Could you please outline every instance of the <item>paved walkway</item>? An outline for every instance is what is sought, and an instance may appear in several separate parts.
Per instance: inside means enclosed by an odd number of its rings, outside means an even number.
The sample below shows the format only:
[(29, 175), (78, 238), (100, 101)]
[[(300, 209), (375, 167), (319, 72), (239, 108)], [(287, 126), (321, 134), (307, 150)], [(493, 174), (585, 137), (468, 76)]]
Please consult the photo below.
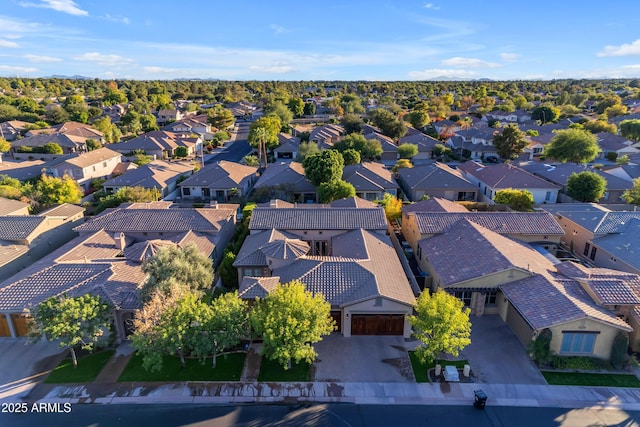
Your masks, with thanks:
[(253, 343), (248, 350), (243, 369), (241, 376), (241, 382), (250, 382), (257, 381), (260, 369), (261, 361), (261, 350), (262, 344), (258, 343)]

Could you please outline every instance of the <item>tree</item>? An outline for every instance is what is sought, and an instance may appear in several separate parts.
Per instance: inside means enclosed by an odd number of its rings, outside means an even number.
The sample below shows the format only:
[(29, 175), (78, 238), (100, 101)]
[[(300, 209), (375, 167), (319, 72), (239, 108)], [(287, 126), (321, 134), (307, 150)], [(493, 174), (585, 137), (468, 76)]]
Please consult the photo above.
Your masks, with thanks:
[(316, 111), (316, 104), (312, 102), (306, 102), (304, 106), (304, 110), (303, 112), (305, 116), (311, 116), (315, 115)]
[(154, 131), (159, 129), (156, 118), (153, 114), (143, 114), (139, 117), (140, 126), (141, 126), (143, 131), (146, 132)]
[(96, 150), (102, 147), (102, 145), (100, 141), (93, 139), (92, 140), (91, 138), (86, 140), (87, 148), (88, 151), (91, 151)]
[(95, 120), (92, 124), (92, 126), (102, 132), (104, 135), (106, 142), (117, 142), (121, 139), (122, 134), (120, 130), (116, 125), (112, 123), (110, 118), (107, 116)]
[(634, 141), (640, 141), (640, 120), (636, 119), (632, 120), (625, 120), (620, 123), (619, 127), (621, 135), (626, 138), (630, 139)]
[(402, 201), (396, 197), (386, 192), (383, 198), (377, 202), (384, 208), (386, 217), (389, 221), (401, 218), (402, 214)]
[(340, 122), (344, 129), (346, 134), (354, 133), (359, 134), (362, 130), (364, 123), (361, 117), (355, 114), (345, 114), (342, 118)]
[(381, 130), (383, 134), (393, 139), (397, 139), (403, 136), (407, 130), (403, 122), (396, 117), (391, 111), (379, 108), (371, 111), (370, 115), (372, 122)]
[(304, 109), (305, 105), (304, 101), (300, 98), (291, 98), (289, 101), (288, 106), (289, 110), (293, 113), (294, 116), (299, 117), (303, 115), (304, 113)]
[(251, 319), (255, 332), (263, 337), (263, 354), (271, 360), (275, 360), (282, 364), (285, 369), (290, 369), (292, 359), (297, 363), (301, 361), (312, 363), (317, 356), (312, 344), (322, 340), (323, 336), (331, 333), (335, 328), (335, 323), (330, 314), (331, 307), (322, 294), (314, 294), (306, 290), (304, 284), (297, 280), (284, 284), (279, 284), (265, 299), (257, 299), (251, 315)]
[(625, 201), (629, 204), (640, 205), (640, 178), (635, 178), (633, 182), (633, 187), (625, 191), (622, 196)]
[(582, 128), (592, 133), (596, 134), (602, 132), (606, 132), (614, 134), (618, 133), (617, 132), (617, 128), (615, 124), (609, 123), (605, 120), (592, 120), (582, 124)]
[(543, 124), (554, 122), (560, 117), (560, 110), (552, 105), (548, 104), (543, 104), (533, 109), (531, 116), (533, 120), (539, 120)]
[(577, 174), (573, 172), (567, 180), (566, 188), (568, 195), (574, 199), (583, 202), (596, 202), (603, 197), (606, 190), (607, 181), (595, 172), (585, 171)]
[(341, 153), (343, 157), (345, 166), (357, 164), (361, 163), (361, 156), (359, 152), (354, 149), (346, 149)]
[(189, 291), (199, 293), (210, 288), (214, 277), (211, 259), (199, 252), (198, 248), (193, 244), (189, 244), (182, 248), (173, 245), (160, 248), (154, 256), (145, 260), (142, 265), (142, 271), (149, 276), (140, 291), (142, 301), (149, 300), (151, 295), (158, 292), (167, 295), (176, 292)]
[(187, 147), (183, 146), (177, 146), (174, 152), (175, 157), (180, 158), (184, 158), (188, 156), (188, 151)]
[(11, 148), (11, 144), (4, 138), (0, 137), (0, 153), (9, 152)]
[(103, 105), (108, 106), (119, 104), (127, 103), (127, 96), (121, 91), (116, 88), (107, 88), (105, 95), (102, 100)]
[(494, 197), (494, 202), (498, 204), (504, 204), (509, 205), (513, 210), (526, 212), (531, 210), (533, 206), (534, 200), (533, 194), (527, 190), (519, 190), (510, 188), (510, 189), (498, 190)]
[(600, 150), (596, 136), (587, 131), (579, 129), (565, 129), (557, 132), (550, 142), (545, 148), (543, 154), (545, 157), (554, 159), (563, 163), (572, 162), (577, 164), (590, 162), (596, 158)]
[(412, 125), (415, 129), (423, 129), (430, 121), (429, 113), (425, 110), (414, 110), (406, 115), (404, 119)]
[(280, 101), (276, 101), (264, 107), (264, 113), (267, 115), (274, 115), (280, 118), (281, 127), (287, 127), (293, 118), (293, 114), (291, 110), (284, 103)]
[(218, 269), (218, 272), (224, 286), (228, 289), (238, 289), (238, 274), (235, 267), (233, 267), (233, 262), (235, 262), (236, 254), (231, 251), (227, 250), (224, 254), (222, 261)]
[(425, 289), (418, 298), (414, 315), (407, 317), (414, 330), (412, 336), (423, 342), (415, 351), (416, 356), (424, 363), (431, 362), (438, 359), (439, 355), (443, 352), (457, 357), (460, 350), (470, 344), (471, 323), (469, 320), (470, 308), (464, 308), (464, 302), (440, 289), (431, 295)]
[(352, 133), (343, 138), (342, 140), (335, 143), (333, 148), (341, 152), (351, 148), (359, 152), (361, 156), (361, 159), (374, 160), (383, 153), (381, 142), (375, 139), (367, 140), (363, 135)]
[(525, 135), (519, 128), (517, 124), (510, 124), (503, 128), (501, 132), (494, 134), (493, 142), (499, 156), (505, 159), (515, 159), (524, 152), (524, 149), (528, 146), (528, 142), (525, 139)]
[(257, 156), (255, 155), (247, 155), (243, 157), (242, 161), (245, 165), (249, 166), (253, 166), (257, 167), (260, 163)]
[(62, 178), (53, 177), (45, 175), (42, 175), (35, 186), (36, 191), (40, 194), (40, 203), (46, 207), (58, 204), (68, 203), (75, 204), (79, 204), (84, 194), (83, 190), (77, 182), (72, 178), (65, 174)]
[(410, 159), (414, 157), (414, 156), (418, 154), (418, 146), (415, 144), (407, 143), (403, 143), (398, 146), (398, 150), (397, 151), (400, 158), (401, 159)]
[(341, 154), (335, 150), (323, 150), (323, 151), (305, 158), (302, 164), (305, 172), (305, 176), (312, 182), (314, 186), (318, 187), (321, 183), (331, 181), (336, 181), (341, 179), (344, 165), (344, 160)]
[(78, 297), (70, 297), (65, 295), (58, 297), (52, 297), (39, 304), (33, 314), (34, 328), (33, 336), (39, 338), (44, 334), (48, 341), (59, 341), (60, 348), (68, 347), (71, 353), (74, 367), (77, 367), (77, 359), (74, 347), (80, 345), (82, 349), (92, 350), (100, 337), (103, 335), (103, 329), (111, 323), (111, 307), (98, 296), (86, 294)]
[(53, 124), (57, 124), (65, 122), (69, 120), (69, 114), (63, 108), (56, 106), (57, 107), (50, 108), (45, 111), (45, 119), (48, 123)]
[(317, 143), (313, 142), (302, 142), (298, 147), (297, 155), (296, 160), (297, 162), (301, 162), (308, 156), (310, 156), (320, 152)]
[(269, 116), (264, 116), (254, 122), (250, 126), (250, 130), (248, 138), (249, 143), (252, 147), (257, 148), (260, 142), (258, 136), (263, 131), (258, 131), (259, 127), (265, 129), (267, 137), (265, 142), (268, 149), (272, 149), (278, 147), (278, 138), (277, 136), (281, 129), (282, 123), (279, 117), (275, 115), (267, 115)]
[(413, 168), (414, 166), (409, 159), (399, 159), (393, 167), (392, 170), (393, 173), (397, 173), (399, 169), (404, 168)]
[(142, 131), (142, 124), (140, 120), (141, 116), (139, 113), (131, 109), (121, 116), (121, 120), (120, 123), (124, 130), (126, 130), (128, 133), (137, 134)]
[(207, 111), (207, 121), (214, 127), (220, 130), (224, 130), (232, 126), (235, 122), (235, 118), (232, 112), (228, 109), (222, 107), (218, 105), (212, 108)]
[(346, 198), (355, 197), (356, 193), (355, 189), (353, 185), (343, 180), (333, 180), (322, 182), (317, 188), (318, 198), (320, 203), (329, 203), (335, 200)]
[(63, 150), (61, 146), (58, 144), (54, 142), (49, 142), (44, 144), (43, 149), (44, 153), (49, 154), (63, 154)]

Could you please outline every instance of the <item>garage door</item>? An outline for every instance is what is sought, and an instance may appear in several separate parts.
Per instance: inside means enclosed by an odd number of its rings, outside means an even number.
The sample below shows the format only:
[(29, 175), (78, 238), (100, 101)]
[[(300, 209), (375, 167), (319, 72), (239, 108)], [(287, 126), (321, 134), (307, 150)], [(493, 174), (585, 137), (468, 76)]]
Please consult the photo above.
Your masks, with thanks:
[(351, 335), (403, 335), (404, 327), (404, 315), (373, 315), (356, 314), (352, 315), (351, 328)]
[(9, 337), (12, 335), (11, 334), (6, 316), (4, 314), (0, 314), (0, 337)]
[(28, 320), (27, 316), (23, 314), (11, 314), (11, 317), (16, 335), (19, 337), (28, 335), (29, 331), (29, 327)]

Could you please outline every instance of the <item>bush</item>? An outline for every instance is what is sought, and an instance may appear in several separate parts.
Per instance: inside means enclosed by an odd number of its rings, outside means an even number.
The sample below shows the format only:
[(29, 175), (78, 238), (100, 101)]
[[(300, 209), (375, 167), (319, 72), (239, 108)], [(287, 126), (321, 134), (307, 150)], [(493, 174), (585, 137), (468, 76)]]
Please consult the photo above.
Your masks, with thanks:
[(608, 361), (594, 357), (578, 356), (555, 356), (552, 361), (553, 367), (557, 369), (590, 370), (603, 370), (611, 369), (611, 365)]
[(546, 365), (550, 363), (554, 360), (554, 355), (550, 348), (550, 344), (552, 339), (552, 332), (548, 329), (543, 329), (535, 340), (530, 342), (527, 349), (532, 359), (539, 365)]
[(615, 161), (617, 158), (619, 153), (612, 151), (606, 153), (606, 158), (610, 161)]
[(627, 334), (623, 332), (618, 332), (612, 344), (612, 347), (610, 359), (611, 365), (616, 369), (622, 369), (623, 366), (626, 359), (629, 342), (629, 338)]

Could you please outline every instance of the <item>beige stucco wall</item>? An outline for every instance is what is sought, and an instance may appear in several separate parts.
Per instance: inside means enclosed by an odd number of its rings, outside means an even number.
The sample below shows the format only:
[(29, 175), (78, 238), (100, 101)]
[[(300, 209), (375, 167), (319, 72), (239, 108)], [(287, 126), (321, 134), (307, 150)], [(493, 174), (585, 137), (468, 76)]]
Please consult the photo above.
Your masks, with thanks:
[(611, 347), (614, 339), (619, 329), (594, 320), (585, 318), (585, 319), (569, 322), (550, 328), (552, 332), (551, 350), (560, 355), (573, 355), (560, 352), (563, 336), (562, 331), (600, 332), (596, 338), (592, 356), (598, 357), (604, 359), (609, 359), (611, 351)]
[(401, 314), (405, 315), (404, 330), (403, 336), (408, 339), (411, 334), (411, 326), (405, 316), (411, 315), (413, 311), (413, 307), (382, 297), (382, 304), (379, 306), (375, 306), (375, 298), (344, 307), (342, 311), (342, 322), (343, 330), (342, 332), (345, 337), (351, 337), (351, 316), (354, 314)]
[(633, 330), (629, 335), (629, 344), (632, 351), (636, 352), (640, 351), (640, 319), (634, 314), (628, 317), (628, 322), (633, 329)]

